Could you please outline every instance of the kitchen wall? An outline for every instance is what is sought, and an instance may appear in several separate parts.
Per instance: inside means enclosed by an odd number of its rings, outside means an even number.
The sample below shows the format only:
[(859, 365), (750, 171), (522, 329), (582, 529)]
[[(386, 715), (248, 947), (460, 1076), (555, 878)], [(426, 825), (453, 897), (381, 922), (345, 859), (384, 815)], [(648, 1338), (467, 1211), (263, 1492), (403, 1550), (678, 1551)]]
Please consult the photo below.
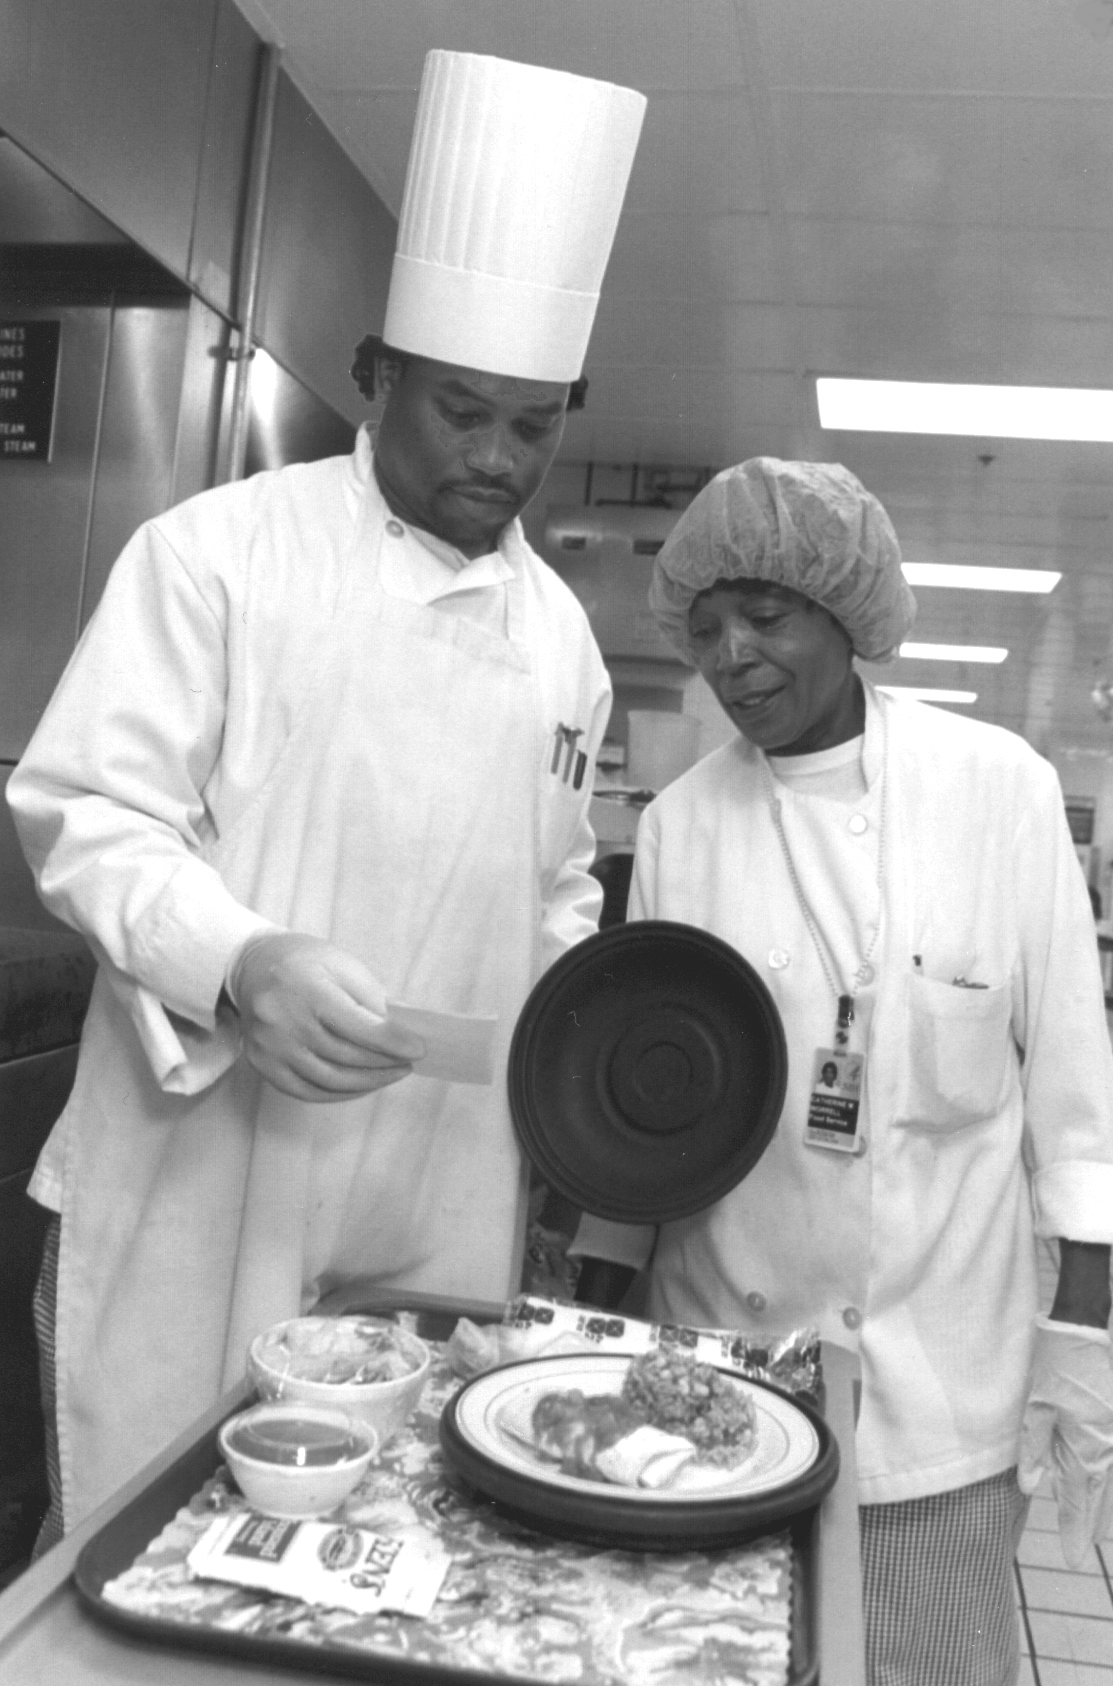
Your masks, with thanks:
[[(59, 320), (62, 334), (50, 460), (0, 459), (0, 789), (17, 760), (101, 592), (118, 550), (143, 519), (224, 478), (241, 232), (261, 44), (228, 0), (0, 0), (0, 317), (7, 321)], [(366, 406), (347, 373), (358, 338), (382, 326), (395, 221), (287, 77), (279, 78), (259, 288), (258, 340), (265, 349), (254, 362), (246, 471), (347, 450)], [(0, 926), (52, 924), (39, 906), (4, 807), (0, 807)]]
[[(228, 0), (0, 0), (0, 128), (222, 317), (234, 315), (237, 255), (259, 66), (259, 39)], [(323, 401), (356, 423), (363, 403), (347, 375), (353, 344), (382, 325), (396, 221), (285, 73), (279, 82), (260, 292), (260, 340), (274, 357)]]

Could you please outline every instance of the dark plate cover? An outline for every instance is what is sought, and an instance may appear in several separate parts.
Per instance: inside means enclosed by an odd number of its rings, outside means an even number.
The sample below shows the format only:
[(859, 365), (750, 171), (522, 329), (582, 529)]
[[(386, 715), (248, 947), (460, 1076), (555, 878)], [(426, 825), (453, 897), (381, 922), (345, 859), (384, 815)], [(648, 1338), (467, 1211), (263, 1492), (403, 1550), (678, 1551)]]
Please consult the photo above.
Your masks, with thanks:
[(511, 1113), (522, 1150), (547, 1183), (583, 1210), (612, 1221), (658, 1223), (685, 1217), (708, 1207), (736, 1186), (756, 1164), (776, 1129), (787, 1081), (787, 1053), (780, 1016), (765, 983), (737, 951), (710, 933), (677, 922), (641, 921), (605, 929), (567, 952), (540, 978), (523, 1007), (511, 1045), (508, 1078)]

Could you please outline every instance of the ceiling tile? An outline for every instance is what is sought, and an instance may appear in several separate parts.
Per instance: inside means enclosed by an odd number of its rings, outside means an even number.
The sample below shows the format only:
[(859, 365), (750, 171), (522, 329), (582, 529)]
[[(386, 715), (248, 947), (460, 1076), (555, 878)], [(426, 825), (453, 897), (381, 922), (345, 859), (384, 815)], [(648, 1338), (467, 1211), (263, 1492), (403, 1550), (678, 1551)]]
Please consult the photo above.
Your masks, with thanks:
[(809, 216), (788, 218), (792, 286), (796, 299), (802, 303), (846, 305), (869, 309), (943, 304), (949, 309), (994, 309), (1000, 307), (1004, 244), (998, 226), (891, 219), (869, 221), (852, 217)]
[(809, 88), (864, 88), (908, 92), (967, 90), (986, 94), (1083, 92), (1106, 98), (1113, 55), (1113, 33), (1099, 39), (1086, 25), (1078, 0), (931, 0), (840, 0), (838, 5), (819, 6), (814, 0), (745, 0), (760, 40), (763, 65), (770, 85)]
[(766, 208), (761, 161), (750, 100), (742, 90), (710, 93), (694, 98), (687, 93), (662, 93), (649, 102), (626, 202), (630, 210), (703, 215), (760, 211)]
[(1009, 224), (1019, 228), (1030, 224), (1047, 228), (1113, 229), (1113, 193), (1109, 192), (1113, 172), (1113, 56), (1109, 61), (1111, 97), (1100, 101), (1031, 99), (1002, 103), (1002, 211)]
[(701, 309), (684, 300), (636, 300), (600, 313), (592, 338), (589, 361), (631, 366), (649, 357), (672, 369), (729, 368), (733, 370), (782, 369), (790, 365), (793, 355), (791, 310), (772, 304), (708, 303)]
[(299, 65), (303, 79), (321, 91), (357, 91), (401, 85), (416, 88), (425, 51), (434, 48), (492, 54), (631, 85), (649, 93), (676, 88), (709, 89), (738, 86), (743, 82), (733, 0), (702, 0), (680, 7), (672, 0), (547, 0), (322, 0), (255, 0), (243, 8), (256, 18), (264, 13)]
[(1015, 9), (1015, 0), (934, 0), (926, 7), (921, 0), (840, 0), (838, 5), (816, 5), (813, 0), (750, 0), (749, 6), (759, 34), (765, 72), (771, 86), (864, 88), (917, 91), (997, 85), (1005, 43), (1002, 22), (1006, 8)]
[(782, 208), (790, 215), (947, 223), (995, 223), (1001, 216), (1001, 103), (997, 100), (980, 101), (970, 97), (901, 97), (868, 94), (776, 92), (770, 101)]
[(668, 215), (652, 211), (639, 212), (627, 205), (623, 211), (607, 273), (607, 290), (622, 299), (659, 298), (773, 301), (780, 297), (778, 256), (769, 217), (759, 214), (690, 215), (683, 213)]
[(1085, 316), (1109, 318), (1113, 313), (1113, 229), (1065, 228), (1048, 225), (1041, 219), (1021, 227), (1006, 226), (1001, 232), (1002, 254), (1000, 308), (1009, 313), (1052, 314), (1064, 317)]
[(1113, 387), (1113, 324), (1107, 319), (1064, 319), (1052, 317), (1011, 315), (1002, 318), (1002, 376), (1007, 382), (1016, 384)]

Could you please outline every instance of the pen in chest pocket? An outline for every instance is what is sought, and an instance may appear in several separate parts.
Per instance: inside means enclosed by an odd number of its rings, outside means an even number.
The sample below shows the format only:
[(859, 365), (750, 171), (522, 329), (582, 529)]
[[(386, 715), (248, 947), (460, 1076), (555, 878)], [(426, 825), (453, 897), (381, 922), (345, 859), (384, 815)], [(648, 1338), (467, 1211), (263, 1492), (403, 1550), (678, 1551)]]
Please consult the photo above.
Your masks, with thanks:
[[(980, 990), (989, 988), (986, 982), (972, 980), (961, 974), (957, 974), (950, 979), (952, 987)], [(914, 972), (919, 976), (924, 976), (923, 957), (919, 954), (913, 954), (912, 961)]]
[(562, 723), (556, 727), (550, 766), (550, 774), (560, 777), (565, 784), (571, 780), (574, 790), (582, 789), (588, 759), (586, 751), (576, 749), (577, 742), (583, 735), (583, 729), (567, 727)]

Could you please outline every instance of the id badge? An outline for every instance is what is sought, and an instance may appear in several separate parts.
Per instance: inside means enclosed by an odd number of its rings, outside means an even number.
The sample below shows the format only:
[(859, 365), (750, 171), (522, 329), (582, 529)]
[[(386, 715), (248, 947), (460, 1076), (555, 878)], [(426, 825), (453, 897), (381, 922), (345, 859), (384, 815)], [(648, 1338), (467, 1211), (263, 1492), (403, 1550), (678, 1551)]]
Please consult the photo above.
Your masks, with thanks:
[(813, 1076), (804, 1138), (807, 1145), (853, 1154), (860, 1152), (858, 1128), (866, 1056), (841, 1049), (819, 1048), (814, 1055)]

